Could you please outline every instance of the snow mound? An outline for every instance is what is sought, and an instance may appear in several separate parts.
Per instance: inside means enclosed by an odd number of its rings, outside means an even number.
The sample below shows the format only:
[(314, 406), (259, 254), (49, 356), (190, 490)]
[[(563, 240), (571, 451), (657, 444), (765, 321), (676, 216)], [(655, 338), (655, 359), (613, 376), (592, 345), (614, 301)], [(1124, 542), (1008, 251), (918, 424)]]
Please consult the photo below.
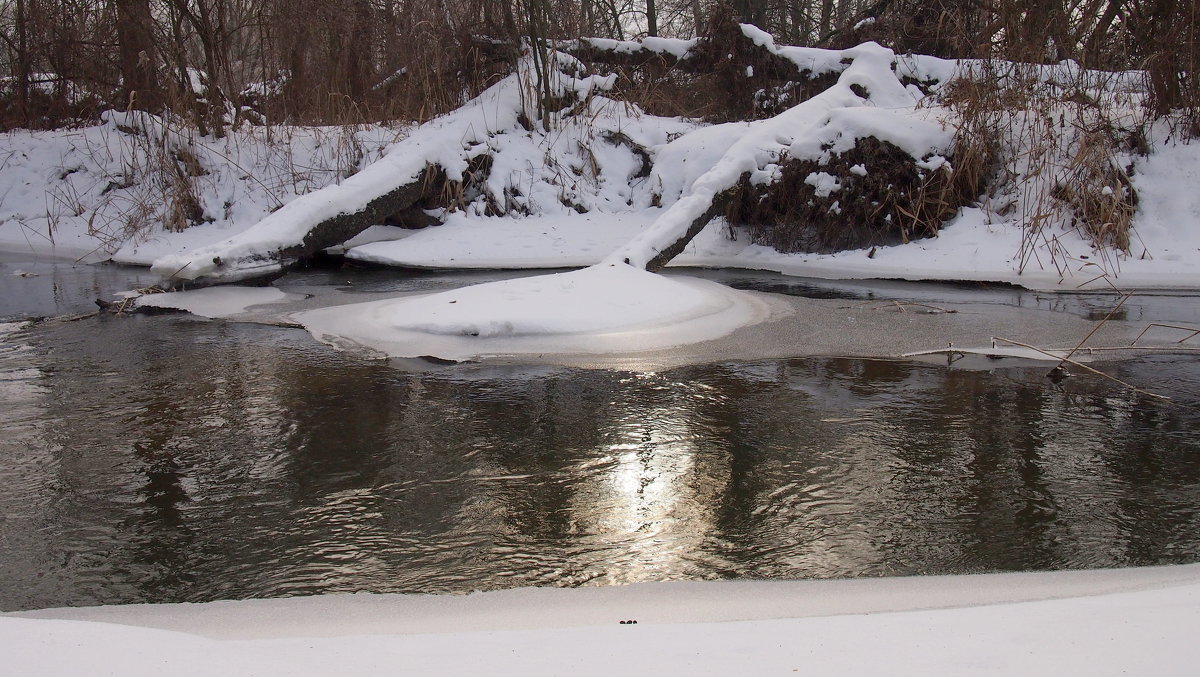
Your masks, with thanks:
[(290, 316), (320, 340), (341, 349), (361, 349), (393, 357), (432, 357), (459, 360), (501, 355), (633, 353), (667, 348), (719, 338), (739, 328), (762, 321), (771, 314), (767, 305), (753, 296), (704, 280), (660, 276), (624, 265), (613, 265), (473, 286), (453, 291), (305, 311)]

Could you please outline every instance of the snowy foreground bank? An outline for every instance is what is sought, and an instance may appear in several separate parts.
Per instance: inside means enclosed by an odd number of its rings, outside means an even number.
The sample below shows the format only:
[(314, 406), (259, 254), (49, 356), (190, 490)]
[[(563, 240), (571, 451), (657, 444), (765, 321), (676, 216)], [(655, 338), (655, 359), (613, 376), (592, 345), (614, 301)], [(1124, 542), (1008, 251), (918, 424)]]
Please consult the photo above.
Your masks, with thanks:
[(337, 674), (516, 675), (772, 675), (781, 674), (1002, 675), (1191, 675), (1200, 656), (1193, 634), (1200, 625), (1200, 565), (1121, 570), (828, 581), (656, 583), (607, 588), (511, 590), (462, 596), (355, 595), (199, 604), (61, 609), (0, 615), (0, 646), (11, 674), (66, 675), (333, 675)]

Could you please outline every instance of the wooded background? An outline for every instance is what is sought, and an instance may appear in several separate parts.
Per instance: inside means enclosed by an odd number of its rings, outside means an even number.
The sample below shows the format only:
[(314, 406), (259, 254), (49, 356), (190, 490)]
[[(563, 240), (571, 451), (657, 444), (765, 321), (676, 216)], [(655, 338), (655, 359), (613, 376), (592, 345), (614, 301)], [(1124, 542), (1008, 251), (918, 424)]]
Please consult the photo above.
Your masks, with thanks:
[(389, 120), (423, 120), (457, 106), (510, 70), (513, 51), (490, 47), (588, 36), (627, 39), (649, 36), (688, 37), (704, 33), (715, 17), (729, 16), (771, 32), (780, 43), (838, 48), (873, 39), (900, 52), (1047, 63), (1071, 59), (1090, 69), (1145, 71), (1155, 112), (1197, 108), (1200, 94), (1197, 78), (1199, 0), (731, 0), (422, 0), (10, 0), (0, 2), (0, 67), (0, 128), (51, 128), (94, 121), (103, 109), (171, 110), (194, 122), (204, 133), (222, 134), (225, 127), (243, 120), (327, 124)]

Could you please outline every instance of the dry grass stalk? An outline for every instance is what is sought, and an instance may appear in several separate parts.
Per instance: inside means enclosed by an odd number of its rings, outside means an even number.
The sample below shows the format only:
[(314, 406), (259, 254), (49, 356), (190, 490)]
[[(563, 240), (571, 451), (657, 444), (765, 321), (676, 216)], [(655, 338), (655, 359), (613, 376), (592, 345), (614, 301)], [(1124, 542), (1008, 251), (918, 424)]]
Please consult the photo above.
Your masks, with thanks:
[(1095, 325), (1092, 329), (1063, 359), (1052, 371), (1059, 369), (1062, 365), (1070, 360), (1082, 347), (1093, 336), (1111, 319), (1116, 315), (1124, 304), (1132, 297), (1132, 293), (1126, 293), (1120, 300), (1106, 315), (1102, 320)]
[(1130, 347), (1135, 346), (1140, 339), (1154, 327), (1170, 329), (1176, 329), (1189, 332), (1188, 336), (1178, 340), (1177, 343), (1183, 343), (1200, 334), (1200, 329), (1185, 326), (1161, 323), (1151, 323), (1131, 342)]
[(958, 118), (958, 137), (969, 150), (974, 140), (988, 139), (1001, 158), (984, 203), (994, 217), (1019, 222), (1025, 234), (1018, 255), (1020, 271), (1029, 265), (1054, 269), (1064, 277), (1072, 273), (1073, 260), (1059, 239), (1060, 229), (1076, 228), (1092, 242), (1106, 273), (1116, 272), (1119, 254), (1129, 254), (1132, 222), (1138, 196), (1119, 158), (1127, 152), (1144, 152), (1148, 117), (1138, 117), (1138, 100), (1122, 91), (1119, 76), (1104, 77), (1094, 72), (1081, 71), (1053, 76), (1041, 65), (984, 62), (974, 74), (958, 79), (943, 89), (941, 100)]
[(1001, 337), (993, 337), (993, 341), (1002, 341), (1018, 347), (1025, 348), (1054, 359), (1061, 359), (1060, 364), (1068, 364), (1115, 382), (1132, 391), (1150, 397), (1170, 402), (1174, 401), (1169, 397), (1143, 390), (1124, 381), (1083, 363), (1067, 358), (1061, 358), (1050, 351), (1033, 346), (1029, 344)]
[(1200, 347), (1195, 347), (1187, 346), (1183, 347), (1177, 346), (1134, 346), (1090, 346), (1084, 349), (1088, 354), (1103, 352), (1152, 352), (1175, 353), (1191, 353), (1200, 352)]
[(1077, 151), (1067, 168), (1066, 178), (1054, 189), (1054, 197), (1068, 204), (1088, 237), (1100, 248), (1109, 248), (1129, 253), (1131, 226), (1137, 203), (1137, 195), (1127, 174), (1116, 161), (1114, 150), (1115, 141), (1111, 132), (1098, 130), (1082, 133), (1077, 145)]

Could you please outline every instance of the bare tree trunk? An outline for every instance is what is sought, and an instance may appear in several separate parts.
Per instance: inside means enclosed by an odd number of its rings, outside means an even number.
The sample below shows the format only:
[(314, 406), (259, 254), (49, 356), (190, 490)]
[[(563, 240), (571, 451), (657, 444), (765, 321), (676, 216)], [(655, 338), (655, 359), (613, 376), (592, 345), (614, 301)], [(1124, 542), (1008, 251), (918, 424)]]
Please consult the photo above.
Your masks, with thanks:
[(218, 0), (210, 4), (203, 2), (199, 3), (199, 11), (189, 14), (202, 47), (208, 80), (205, 96), (209, 121), (215, 137), (221, 138), (225, 135), (224, 124), (225, 100), (221, 84), (225, 69), (223, 65), (226, 57), (224, 40), (224, 3)]
[(157, 79), (153, 23), (149, 0), (115, 0), (116, 12), (116, 26), (123, 96), (127, 105), (135, 109), (154, 111), (161, 107), (162, 99)]
[(595, 28), (593, 0), (580, 0), (580, 34), (583, 36), (593, 36), (595, 33)]
[(525, 38), (528, 42), (534, 66), (538, 76), (537, 90), (534, 94), (537, 108), (536, 116), (543, 129), (548, 129), (551, 101), (553, 97), (550, 87), (550, 76), (552, 56), (548, 47), (548, 37), (549, 10), (546, 0), (525, 0), (523, 4), (526, 22)]
[(657, 15), (656, 11), (655, 0), (646, 0), (647, 35), (655, 38), (658, 34)]
[(15, 9), (16, 13), (15, 21), (16, 37), (16, 58), (14, 66), (15, 70), (14, 75), (16, 83), (17, 107), (17, 117), (24, 124), (28, 124), (30, 116), (29, 101), (31, 62), (28, 42), (28, 9), (26, 3), (22, 0), (17, 0)]
[(600, 23), (607, 35), (603, 36), (614, 38), (620, 40), (624, 40), (625, 36), (621, 20), (617, 6), (613, 0), (594, 0), (598, 5)]
[(1091, 33), (1084, 45), (1084, 51), (1082, 55), (1085, 65), (1094, 68), (1101, 67), (1104, 43), (1117, 17), (1124, 11), (1124, 0), (1109, 0), (1103, 12), (1092, 29)]
[(808, 44), (813, 37), (811, 33), (811, 28), (809, 24), (809, 16), (804, 10), (800, 2), (790, 2), (787, 6), (787, 10), (789, 18), (789, 30), (787, 34), (789, 41), (793, 44)]
[(752, 24), (761, 27), (765, 27), (766, 21), (766, 0), (735, 0), (733, 7), (735, 13), (741, 22)]
[(174, 28), (176, 39), (176, 56), (185, 95), (193, 99), (197, 98), (192, 91), (191, 75), (187, 72), (189, 60), (184, 43), (184, 21), (190, 27), (201, 48), (207, 80), (203, 106), (197, 105), (198, 123), (202, 129), (206, 128), (219, 138), (225, 134), (225, 99), (222, 83), (228, 71), (226, 65), (229, 57), (226, 24), (227, 7), (224, 0), (200, 0), (193, 5), (189, 0), (172, 0), (171, 5), (175, 11)]
[(351, 30), (362, 41), (357, 44), (352, 39), (346, 47), (349, 52), (346, 56), (347, 64), (347, 92), (355, 102), (362, 102), (370, 86), (372, 63), (370, 51), (371, 40), (365, 38), (371, 34), (372, 24), (372, 10), (368, 0), (355, 0), (353, 4)]
[[(1196, 78), (1195, 47), (1196, 14), (1187, 12), (1195, 9), (1195, 2), (1182, 4), (1178, 8), (1175, 0), (1155, 0), (1143, 20), (1141, 46), (1149, 52), (1147, 67), (1151, 88), (1151, 98), (1154, 111), (1157, 115), (1165, 115), (1185, 104), (1184, 89), (1181, 85), (1181, 77)], [(1160, 35), (1163, 28), (1174, 29), (1175, 34), (1167, 39)]]
[(833, 0), (821, 0), (821, 9), (818, 30), (818, 35), (823, 36), (828, 36), (832, 29), (832, 22), (834, 6)]

